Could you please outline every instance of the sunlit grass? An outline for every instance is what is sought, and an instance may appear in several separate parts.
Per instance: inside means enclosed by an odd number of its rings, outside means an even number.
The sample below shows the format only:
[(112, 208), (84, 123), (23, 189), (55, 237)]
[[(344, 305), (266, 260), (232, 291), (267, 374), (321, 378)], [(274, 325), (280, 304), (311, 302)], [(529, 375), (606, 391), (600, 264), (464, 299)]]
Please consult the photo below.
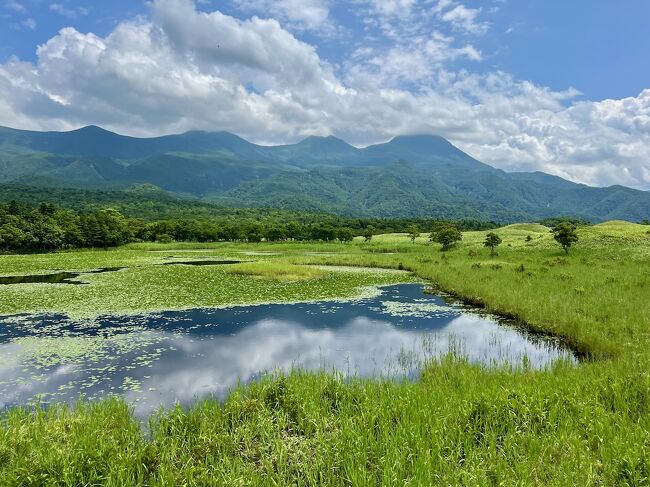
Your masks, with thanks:
[(275, 279), (287, 282), (322, 278), (327, 272), (311, 267), (292, 264), (275, 262), (249, 262), (247, 263), (242, 263), (230, 266), (226, 268), (226, 272), (232, 274), (256, 277), (266, 279)]

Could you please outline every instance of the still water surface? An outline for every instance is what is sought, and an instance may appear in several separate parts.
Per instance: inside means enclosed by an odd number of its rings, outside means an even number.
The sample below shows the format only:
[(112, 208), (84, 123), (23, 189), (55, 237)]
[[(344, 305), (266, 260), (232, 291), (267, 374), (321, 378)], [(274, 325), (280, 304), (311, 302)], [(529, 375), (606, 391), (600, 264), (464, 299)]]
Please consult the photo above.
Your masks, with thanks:
[(293, 367), (314, 370), (338, 370), (347, 375), (415, 377), (423, 361), (452, 349), (472, 360), (487, 363), (521, 363), (524, 359), (531, 367), (542, 367), (559, 358), (574, 360), (573, 355), (551, 339), (532, 336), (506, 322), (459, 304), (449, 304), (440, 296), (424, 294), (421, 284), (401, 284), (382, 288), (380, 295), (354, 301), (328, 301), (309, 303), (241, 306), (224, 309), (196, 309), (126, 317), (108, 316), (89, 321), (76, 321), (60, 315), (0, 317), (0, 407), (54, 401), (75, 401), (79, 396), (92, 399), (118, 394), (133, 402), (138, 414), (146, 414), (161, 405), (168, 406), (176, 402), (186, 404), (198, 398), (210, 395), (221, 398), (237, 383), (256, 379), (265, 371), (288, 371)]

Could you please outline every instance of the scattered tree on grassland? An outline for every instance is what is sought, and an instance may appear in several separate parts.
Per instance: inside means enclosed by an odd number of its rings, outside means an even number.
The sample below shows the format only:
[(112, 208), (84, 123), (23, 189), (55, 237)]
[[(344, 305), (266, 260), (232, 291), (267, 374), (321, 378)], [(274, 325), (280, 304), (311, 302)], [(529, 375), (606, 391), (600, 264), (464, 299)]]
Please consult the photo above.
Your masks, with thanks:
[(555, 240), (560, 244), (567, 255), (572, 245), (578, 241), (578, 238), (575, 225), (568, 222), (562, 222), (555, 226), (552, 230), (553, 235)]
[(452, 247), (458, 242), (462, 240), (462, 234), (455, 226), (449, 225), (440, 228), (437, 230), (431, 233), (430, 238), (432, 242), (440, 243), (442, 246), (442, 251), (447, 251)]
[(420, 236), (420, 232), (419, 228), (415, 225), (412, 225), (408, 227), (407, 232), (410, 239), (412, 243), (415, 243), (416, 239)]
[(495, 249), (502, 243), (502, 239), (494, 232), (489, 232), (486, 236), (484, 243), (484, 246), (490, 249), (490, 255), (493, 256), (495, 255)]

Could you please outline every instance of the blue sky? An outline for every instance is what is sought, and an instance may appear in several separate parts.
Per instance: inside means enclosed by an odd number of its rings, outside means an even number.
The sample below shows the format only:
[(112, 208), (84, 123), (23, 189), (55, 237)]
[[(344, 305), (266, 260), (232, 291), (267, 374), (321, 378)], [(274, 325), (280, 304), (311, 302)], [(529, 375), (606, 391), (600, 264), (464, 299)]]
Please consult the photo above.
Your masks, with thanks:
[[(556, 90), (576, 87), (589, 100), (635, 96), (650, 85), (650, 37), (648, 29), (650, 22), (650, 3), (646, 0), (628, 0), (621, 2), (602, 0), (517, 0), (491, 2), (465, 1), (468, 7), (482, 9), (482, 18), (491, 25), (488, 33), (475, 43), (486, 55), (482, 66), (464, 66), (475, 70), (498, 69)], [(77, 0), (50, 2), (43, 0), (16, 0), (5, 3), (1, 22), (9, 28), (0, 29), (0, 51), (3, 61), (12, 56), (34, 61), (36, 54), (36, 46), (47, 41), (63, 27), (72, 26), (83, 32), (91, 31), (101, 35), (107, 35), (120, 21), (149, 13), (146, 2), (138, 0), (113, 0), (109, 2), (92, 2)], [(296, 35), (316, 45), (320, 53), (336, 62), (349, 50), (349, 38), (362, 42), (364, 34), (362, 22), (351, 14), (355, 9), (351, 2), (332, 7), (332, 16), (350, 31), (342, 39), (328, 39), (302, 31)], [(214, 0), (198, 5), (203, 10), (217, 9), (245, 19), (250, 12), (232, 3)]]
[(78, 0), (0, 0), (0, 124), (33, 129), (70, 129), (92, 122), (120, 132), (146, 136), (192, 129), (230, 130), (260, 143), (292, 142), (310, 134), (334, 134), (360, 146), (403, 133), (438, 133), (476, 157), (505, 170), (541, 170), (593, 185), (622, 184), (650, 188), (650, 35), (650, 2), (643, 0), (612, 1), (600, 0), (351, 0), (173, 0), (90, 2)]
[[(647, 32), (650, 21), (650, 2), (642, 0), (628, 0), (621, 2), (602, 0), (573, 0), (569, 1), (547, 0), (523, 1), (511, 1), (495, 20), (496, 31), (485, 48), (495, 52), (495, 65), (522, 79), (529, 79), (535, 82), (558, 90), (573, 86), (580, 90), (586, 98), (594, 100), (635, 96), (648, 86), (650, 78), (650, 64), (647, 60), (650, 49), (650, 37)], [(510, 28), (514, 30), (509, 34), (504, 33)]]

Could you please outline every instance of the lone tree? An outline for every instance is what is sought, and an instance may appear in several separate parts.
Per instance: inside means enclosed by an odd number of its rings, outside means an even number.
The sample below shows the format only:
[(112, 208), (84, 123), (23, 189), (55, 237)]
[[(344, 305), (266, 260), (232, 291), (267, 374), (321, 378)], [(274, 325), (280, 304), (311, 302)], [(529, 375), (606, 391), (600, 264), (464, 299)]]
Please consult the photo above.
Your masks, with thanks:
[(578, 237), (576, 233), (576, 226), (568, 222), (560, 222), (552, 231), (554, 238), (562, 247), (567, 255), (568, 255), (570, 249), (573, 244), (578, 241)]
[(409, 238), (410, 238), (412, 243), (415, 243), (415, 240), (420, 236), (420, 232), (419, 228), (415, 225), (410, 225), (407, 230)]
[(373, 228), (372, 226), (368, 226), (363, 232), (362, 236), (363, 236), (365, 242), (368, 242), (372, 240), (373, 234)]
[(442, 246), (442, 251), (447, 251), (458, 242), (462, 240), (462, 235), (460, 231), (454, 226), (446, 226), (440, 228), (432, 233), (431, 232), (430, 239), (433, 242), (440, 243)]
[(493, 256), (495, 255), (495, 249), (502, 243), (502, 239), (495, 233), (491, 232), (486, 235), (484, 243), (485, 247), (490, 248), (490, 255)]

